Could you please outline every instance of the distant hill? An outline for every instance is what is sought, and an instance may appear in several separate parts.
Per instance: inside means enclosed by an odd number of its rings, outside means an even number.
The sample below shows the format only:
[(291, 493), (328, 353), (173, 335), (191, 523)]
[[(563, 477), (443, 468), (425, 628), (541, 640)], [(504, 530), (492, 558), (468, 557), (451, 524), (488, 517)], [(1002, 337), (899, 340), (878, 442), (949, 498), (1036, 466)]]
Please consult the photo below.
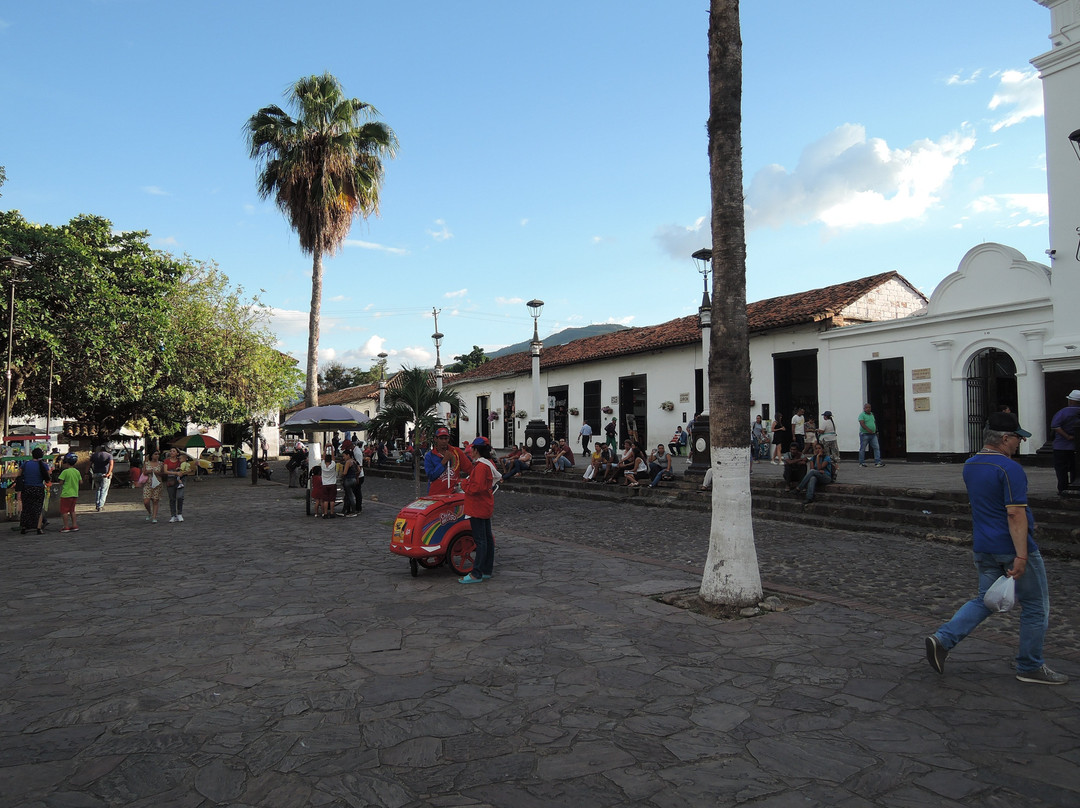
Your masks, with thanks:
[[(590, 326), (568, 328), (546, 337), (542, 341), (545, 347), (567, 344), (575, 340), (613, 332), (625, 329), (626, 326), (615, 324), (595, 324)], [(529, 350), (531, 340), (527, 340), (490, 352), (485, 352), (490, 359)]]

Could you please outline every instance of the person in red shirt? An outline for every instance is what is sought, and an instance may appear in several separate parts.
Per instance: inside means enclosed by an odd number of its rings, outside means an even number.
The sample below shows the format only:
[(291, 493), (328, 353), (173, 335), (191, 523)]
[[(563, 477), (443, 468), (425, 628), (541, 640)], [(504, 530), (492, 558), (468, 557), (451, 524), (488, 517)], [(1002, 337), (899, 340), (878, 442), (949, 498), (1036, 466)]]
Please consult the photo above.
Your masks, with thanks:
[(477, 437), (470, 447), (470, 454), (473, 464), (469, 477), (463, 483), (465, 498), (464, 504), (465, 514), (469, 519), (473, 537), (476, 547), (473, 570), (458, 581), (464, 584), (479, 583), (493, 576), (494, 544), (491, 522), (494, 510), (494, 486), (499, 477), (491, 458), (491, 446), (485, 437)]
[(473, 464), (469, 457), (460, 449), (450, 444), (450, 431), (445, 427), (440, 427), (436, 430), (434, 446), (424, 456), (424, 468), (429, 481), (428, 494), (432, 495), (452, 492), (462, 479), (470, 473)]

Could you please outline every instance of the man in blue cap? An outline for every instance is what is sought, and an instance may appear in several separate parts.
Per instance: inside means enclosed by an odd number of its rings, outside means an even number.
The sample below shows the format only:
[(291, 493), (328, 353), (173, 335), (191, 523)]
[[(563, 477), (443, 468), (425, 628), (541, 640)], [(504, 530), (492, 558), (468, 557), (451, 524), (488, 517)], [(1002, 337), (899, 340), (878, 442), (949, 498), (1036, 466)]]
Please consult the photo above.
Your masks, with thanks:
[(461, 479), (469, 475), (473, 464), (469, 457), (460, 449), (450, 444), (450, 430), (445, 427), (440, 427), (436, 430), (434, 444), (424, 457), (424, 468), (429, 482), (428, 493), (433, 494), (449, 493), (460, 484)]
[(1017, 679), (1022, 682), (1054, 685), (1065, 684), (1069, 678), (1046, 667), (1042, 655), (1049, 614), (1049, 597), (1044, 563), (1033, 537), (1034, 519), (1027, 504), (1027, 477), (1021, 466), (1012, 457), (1030, 433), (1022, 429), (1015, 414), (1002, 412), (991, 415), (984, 431), (984, 448), (964, 463), (963, 475), (972, 512), (974, 561), (978, 574), (978, 595), (962, 606), (951, 619), (925, 640), (927, 659), (934, 670), (941, 674), (950, 651), (993, 612), (983, 603), (987, 590), (1003, 575), (1014, 579), (1016, 600), (1021, 606), (1019, 647), (1016, 659)]

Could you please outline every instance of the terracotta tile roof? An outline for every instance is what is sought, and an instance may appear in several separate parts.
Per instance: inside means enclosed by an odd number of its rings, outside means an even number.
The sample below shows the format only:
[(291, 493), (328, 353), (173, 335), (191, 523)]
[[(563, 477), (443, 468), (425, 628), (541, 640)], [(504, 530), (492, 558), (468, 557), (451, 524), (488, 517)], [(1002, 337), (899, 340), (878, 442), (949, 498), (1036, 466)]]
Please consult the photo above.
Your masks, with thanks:
[[(319, 405), (342, 405), (347, 406), (351, 403), (367, 400), (378, 400), (379, 384), (376, 382), (319, 394)], [(386, 385), (388, 390), (397, 388), (402, 382), (400, 375), (396, 373), (387, 380)], [(286, 409), (286, 414), (296, 412), (305, 407), (304, 403), (300, 402)], [(448, 385), (458, 374), (444, 372), (444, 385)], [(434, 387), (436, 383), (434, 371), (428, 371), (430, 383)]]
[[(543, 348), (541, 358), (541, 368), (549, 369), (585, 362), (700, 343), (701, 333), (697, 315), (691, 315), (657, 325), (632, 328), (581, 339), (563, 345)], [(751, 333), (830, 320), (843, 309), (882, 284), (897, 279), (918, 293), (899, 273), (892, 271), (819, 289), (782, 296), (747, 304), (748, 326)], [(524, 351), (493, 359), (479, 367), (458, 375), (453, 382), (463, 382), (531, 373), (531, 353)]]
[(836, 316), (845, 308), (888, 281), (897, 280), (922, 297), (920, 293), (897, 272), (892, 271), (815, 290), (777, 297), (748, 304), (747, 309), (749, 329), (751, 333), (827, 320)]

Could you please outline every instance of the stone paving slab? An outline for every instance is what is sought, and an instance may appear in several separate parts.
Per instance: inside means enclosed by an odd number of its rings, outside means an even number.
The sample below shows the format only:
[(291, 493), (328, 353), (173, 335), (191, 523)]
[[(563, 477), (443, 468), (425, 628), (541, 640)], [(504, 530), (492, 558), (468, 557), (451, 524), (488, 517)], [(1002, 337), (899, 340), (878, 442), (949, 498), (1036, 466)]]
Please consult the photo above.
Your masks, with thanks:
[[(671, 514), (591, 510), (592, 522), (567, 504), (499, 497), (495, 523), (499, 546), (494, 579), (464, 588), (445, 567), (412, 578), (406, 561), (387, 552), (391, 520), (411, 495), (412, 484), (370, 480), (363, 517), (350, 520), (305, 519), (302, 499), (283, 486), (218, 479), (192, 486), (184, 524), (147, 525), (123, 490), (101, 514), (82, 514), (79, 534), (4, 535), (0, 590), (0, 806), (459, 806), (690, 806), (740, 804), (772, 806), (1072, 806), (1080, 803), (1080, 715), (1076, 683), (1052, 689), (1021, 684), (1010, 673), (1015, 635), (980, 631), (952, 654), (945, 677), (932, 673), (921, 653), (928, 615), (876, 605), (870, 586), (849, 602), (831, 596), (799, 610), (724, 623), (658, 603), (648, 595), (697, 585), (700, 573), (693, 564), (631, 552), (700, 526)], [(909, 545), (891, 541), (872, 554), (853, 546), (851, 554), (890, 568)], [(598, 534), (628, 537), (618, 549), (590, 546)], [(1057, 665), (1076, 680), (1080, 664)], [(848, 534), (827, 539), (838, 546), (855, 541)], [(765, 568), (782, 580), (785, 566)]]

